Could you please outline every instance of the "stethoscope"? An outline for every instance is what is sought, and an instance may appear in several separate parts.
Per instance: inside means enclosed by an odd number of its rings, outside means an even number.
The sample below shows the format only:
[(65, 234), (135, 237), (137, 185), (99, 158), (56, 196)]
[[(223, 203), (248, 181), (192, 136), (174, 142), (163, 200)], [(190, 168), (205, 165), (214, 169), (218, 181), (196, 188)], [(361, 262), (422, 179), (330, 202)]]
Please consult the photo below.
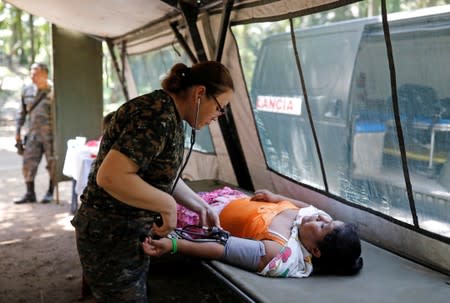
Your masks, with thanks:
[(187, 164), (192, 152), (196, 137), (196, 131), (200, 106), (200, 97), (197, 101), (197, 109), (194, 121), (194, 127), (192, 128), (190, 140), (190, 147), (184, 163), (181, 167), (181, 168), (175, 180), (171, 190), (170, 193), (172, 195), (181, 176)]

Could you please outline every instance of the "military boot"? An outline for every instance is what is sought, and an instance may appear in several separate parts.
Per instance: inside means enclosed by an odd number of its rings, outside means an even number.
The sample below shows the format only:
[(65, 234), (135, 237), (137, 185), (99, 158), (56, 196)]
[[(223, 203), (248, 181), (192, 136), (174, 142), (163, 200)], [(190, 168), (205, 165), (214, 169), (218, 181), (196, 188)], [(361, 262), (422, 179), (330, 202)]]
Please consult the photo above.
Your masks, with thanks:
[(49, 185), (48, 191), (47, 191), (45, 195), (41, 201), (41, 203), (48, 203), (52, 201), (53, 201), (53, 197), (54, 185), (52, 180), (50, 180)]
[(14, 203), (17, 204), (32, 203), (36, 202), (36, 197), (34, 189), (34, 182), (26, 182), (27, 190), (27, 191), (24, 196), (20, 199), (16, 200), (14, 200)]

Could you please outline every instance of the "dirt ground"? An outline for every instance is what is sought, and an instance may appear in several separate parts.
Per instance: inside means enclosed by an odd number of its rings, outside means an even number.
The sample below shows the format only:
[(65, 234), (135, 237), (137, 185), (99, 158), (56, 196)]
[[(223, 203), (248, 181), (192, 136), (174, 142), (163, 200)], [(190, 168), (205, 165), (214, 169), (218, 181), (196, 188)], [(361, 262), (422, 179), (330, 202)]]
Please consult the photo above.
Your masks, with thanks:
[[(59, 183), (60, 204), (54, 202), (47, 204), (36, 203), (19, 205), (13, 203), (14, 198), (19, 197), (23, 194), (25, 189), (21, 171), (21, 157), (15, 153), (13, 137), (10, 131), (2, 126), (0, 136), (0, 273), (0, 302), (76, 302), (80, 295), (80, 276), (81, 272), (76, 250), (74, 238), (74, 231), (71, 225), (70, 205), (71, 181)], [(38, 199), (42, 198), (48, 186), (48, 175), (45, 169), (45, 160), (43, 160), (39, 169), (36, 181), (36, 192)]]
[[(15, 205), (13, 199), (24, 194), (24, 186), (21, 174), (21, 159), (15, 152), (12, 128), (0, 127), (0, 303), (27, 302), (39, 303), (80, 302), (81, 285), (81, 271), (74, 238), (74, 230), (70, 224), (71, 181), (59, 182), (59, 203), (43, 204), (39, 203)], [(198, 261), (179, 257), (152, 260), (150, 279), (151, 302), (237, 302), (240, 301), (209, 273), (202, 269)], [(36, 180), (36, 191), (38, 199), (42, 198), (48, 186), (48, 177), (43, 159)], [(82, 302), (95, 302), (91, 297), (81, 301)]]

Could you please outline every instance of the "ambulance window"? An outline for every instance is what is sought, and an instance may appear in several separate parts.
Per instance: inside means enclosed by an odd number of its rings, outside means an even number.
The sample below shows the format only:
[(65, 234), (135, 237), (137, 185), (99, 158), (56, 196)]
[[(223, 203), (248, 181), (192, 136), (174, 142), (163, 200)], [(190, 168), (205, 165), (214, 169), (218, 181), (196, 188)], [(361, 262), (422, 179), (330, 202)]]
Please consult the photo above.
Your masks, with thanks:
[[(247, 59), (242, 61), (246, 82), (250, 90), (251, 103), (260, 141), (265, 155), (266, 163), (268, 168), (291, 179), (324, 190), (323, 179), (317, 154), (315, 151), (309, 119), (305, 107), (299, 74), (296, 65), (293, 46), (290, 33), (284, 33), (289, 27), (288, 20), (277, 22), (241, 25), (233, 28), (238, 43), (241, 56)], [(250, 33), (263, 33), (262, 38), (270, 33), (270, 37), (262, 40), (255, 40), (255, 44), (248, 44), (247, 38)]]
[[(450, 236), (450, 88), (448, 81), (450, 77), (450, 5), (416, 11), (389, 15), (390, 30), (396, 74), (399, 121), (395, 120), (388, 55), (380, 16), (366, 17), (367, 12), (361, 3), (354, 3), (331, 10), (293, 19), (298, 54), (318, 143), (317, 149), (306, 108), (288, 20), (240, 25), (234, 25), (232, 29), (238, 44), (240, 57), (258, 133), (268, 168), (292, 180), (318, 189), (388, 217), (446, 237)], [(412, 200), (407, 193), (406, 179), (408, 175), (411, 182)], [(325, 176), (322, 176), (318, 150), (320, 150)], [(400, 141), (403, 136), (405, 154), (401, 154)], [(397, 10), (413, 8), (393, 7)]]

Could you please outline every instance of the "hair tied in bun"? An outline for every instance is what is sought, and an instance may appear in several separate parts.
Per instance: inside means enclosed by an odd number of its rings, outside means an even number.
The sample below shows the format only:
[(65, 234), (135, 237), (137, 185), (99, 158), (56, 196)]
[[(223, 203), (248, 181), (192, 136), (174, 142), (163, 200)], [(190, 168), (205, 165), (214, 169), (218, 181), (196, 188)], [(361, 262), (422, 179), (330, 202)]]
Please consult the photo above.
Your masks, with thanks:
[(181, 77), (186, 78), (188, 78), (190, 72), (190, 68), (188, 67), (187, 67), (181, 71)]

